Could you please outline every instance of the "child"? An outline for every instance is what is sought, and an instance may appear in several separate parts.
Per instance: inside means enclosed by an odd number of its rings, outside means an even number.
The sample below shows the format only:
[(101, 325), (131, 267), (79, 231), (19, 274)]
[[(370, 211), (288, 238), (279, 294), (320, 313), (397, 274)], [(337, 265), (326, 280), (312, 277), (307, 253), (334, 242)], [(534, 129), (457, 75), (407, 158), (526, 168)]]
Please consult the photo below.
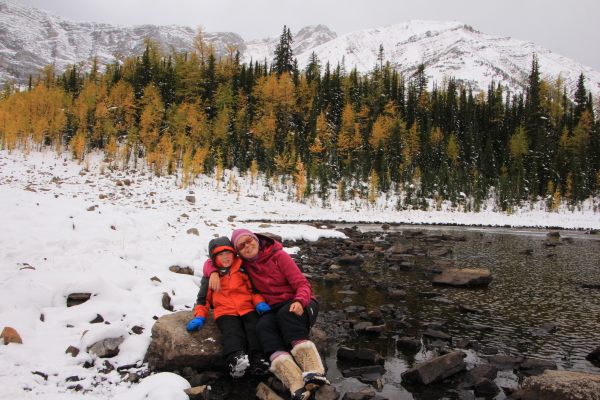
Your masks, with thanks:
[(256, 375), (268, 373), (269, 365), (264, 359), (256, 332), (256, 327), (260, 313), (270, 310), (263, 297), (253, 291), (248, 275), (242, 267), (242, 260), (237, 257), (232, 244), (227, 237), (220, 237), (209, 241), (209, 249), (210, 259), (206, 263), (212, 263), (219, 271), (220, 283), (215, 283), (213, 287), (209, 287), (209, 277), (202, 278), (201, 284), (194, 313), (195, 317), (185, 328), (190, 331), (201, 329), (209, 312), (209, 307), (214, 307), (213, 315), (218, 327), (222, 334), (222, 354), (228, 364), (232, 377), (237, 378), (242, 377), (250, 366), (250, 372)]

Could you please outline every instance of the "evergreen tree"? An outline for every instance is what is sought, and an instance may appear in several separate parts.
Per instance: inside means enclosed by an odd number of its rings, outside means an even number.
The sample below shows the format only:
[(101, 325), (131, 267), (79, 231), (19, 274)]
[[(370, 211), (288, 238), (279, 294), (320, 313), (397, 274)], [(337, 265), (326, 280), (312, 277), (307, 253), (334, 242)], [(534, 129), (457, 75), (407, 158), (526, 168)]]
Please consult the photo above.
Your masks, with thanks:
[(295, 71), (295, 63), (293, 55), (293, 51), (292, 47), (293, 39), (290, 29), (284, 26), (282, 35), (280, 36), (280, 40), (275, 50), (275, 55), (273, 67), (274, 71), (279, 75), (287, 72), (291, 74)]

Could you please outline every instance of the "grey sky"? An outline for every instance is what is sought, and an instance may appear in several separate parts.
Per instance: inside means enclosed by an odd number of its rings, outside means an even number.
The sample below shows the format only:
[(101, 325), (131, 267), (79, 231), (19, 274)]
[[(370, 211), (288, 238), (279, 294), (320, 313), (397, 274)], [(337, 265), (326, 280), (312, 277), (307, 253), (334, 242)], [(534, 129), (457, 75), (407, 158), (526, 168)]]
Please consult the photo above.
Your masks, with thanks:
[(600, 72), (600, 0), (373, 0), (8, 0), (49, 11), (62, 17), (78, 21), (101, 22), (126, 25), (153, 24), (162, 25), (178, 24), (193, 27), (203, 26), (207, 32), (228, 31), (239, 33), (245, 40), (280, 35), (285, 24), (295, 33), (306, 25), (325, 24), (339, 35), (353, 31), (390, 25), (413, 19), (463, 22), (484, 33), (496, 36), (531, 41), (553, 52), (573, 59)]

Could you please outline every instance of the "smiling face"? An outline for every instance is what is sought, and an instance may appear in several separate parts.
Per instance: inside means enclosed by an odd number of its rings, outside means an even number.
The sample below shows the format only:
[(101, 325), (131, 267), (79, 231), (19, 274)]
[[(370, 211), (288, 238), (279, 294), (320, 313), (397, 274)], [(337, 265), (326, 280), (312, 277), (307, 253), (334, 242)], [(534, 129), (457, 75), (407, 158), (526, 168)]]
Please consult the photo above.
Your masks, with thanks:
[(227, 268), (231, 266), (233, 264), (234, 260), (234, 254), (232, 251), (226, 250), (221, 252), (216, 256), (216, 257), (220, 264), (223, 268)]
[(248, 235), (244, 235), (237, 240), (236, 245), (237, 252), (244, 258), (248, 259), (252, 259), (258, 254), (259, 248), (257, 241), (253, 237)]

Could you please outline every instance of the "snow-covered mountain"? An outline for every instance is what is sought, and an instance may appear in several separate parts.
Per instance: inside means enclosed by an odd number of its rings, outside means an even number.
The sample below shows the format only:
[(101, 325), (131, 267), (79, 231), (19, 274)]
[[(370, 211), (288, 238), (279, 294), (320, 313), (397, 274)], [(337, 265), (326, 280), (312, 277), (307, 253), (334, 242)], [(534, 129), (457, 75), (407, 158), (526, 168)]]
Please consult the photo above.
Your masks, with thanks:
[[(560, 75), (572, 94), (580, 73), (586, 75), (586, 87), (597, 97), (600, 93), (600, 73), (573, 60), (551, 52), (530, 42), (487, 35), (459, 22), (409, 21), (394, 25), (348, 33), (339, 37), (324, 25), (308, 26), (294, 34), (294, 52), (300, 68), (305, 68), (311, 54), (315, 53), (323, 66), (327, 63), (334, 67), (340, 64), (348, 71), (355, 68), (360, 72), (372, 71), (377, 62), (378, 50), (383, 46), (384, 58), (408, 78), (422, 62), (430, 83), (441, 85), (450, 75), (475, 90), (486, 90), (492, 81), (502, 83), (514, 91), (521, 90), (531, 69), (533, 55), (537, 56), (543, 77), (553, 79)], [(144, 48), (143, 41), (147, 36), (167, 50), (187, 51), (191, 49), (196, 30), (185, 26), (164, 26), (146, 25), (129, 27), (97, 23), (74, 22), (44, 11), (7, 1), (0, 1), (0, 82), (12, 78), (23, 84), (31, 74), (36, 75), (41, 67), (51, 64), (61, 73), (67, 66), (90, 60), (95, 55), (102, 64), (113, 61), (116, 55), (127, 57), (140, 55)], [(245, 62), (272, 60), (280, 35), (245, 42), (239, 34), (228, 32), (206, 33), (204, 37), (213, 44), (219, 56), (225, 56), (228, 46), (236, 46)]]

